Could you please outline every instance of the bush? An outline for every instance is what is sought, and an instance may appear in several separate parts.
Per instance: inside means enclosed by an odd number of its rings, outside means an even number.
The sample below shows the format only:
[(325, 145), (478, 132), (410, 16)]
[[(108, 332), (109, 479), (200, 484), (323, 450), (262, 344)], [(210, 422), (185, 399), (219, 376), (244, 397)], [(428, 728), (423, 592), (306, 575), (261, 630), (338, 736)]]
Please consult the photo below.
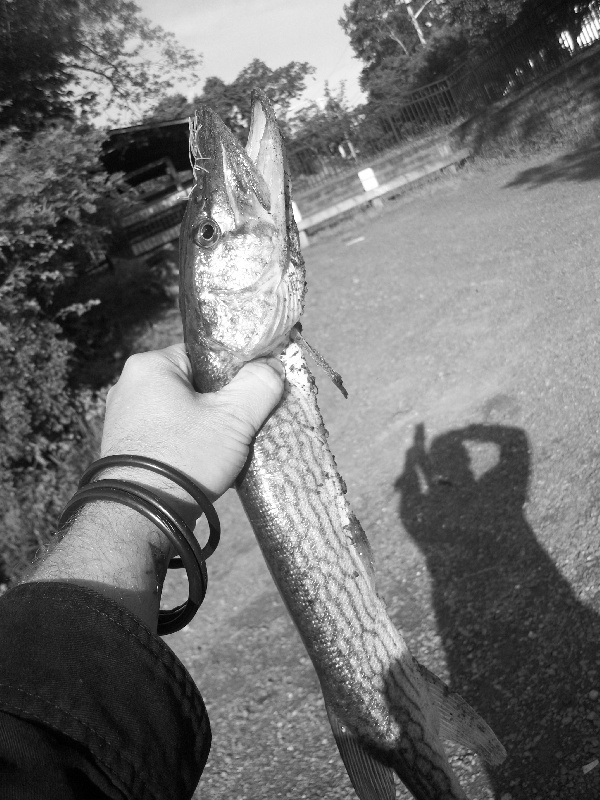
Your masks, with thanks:
[(0, 545), (0, 580), (18, 576), (36, 549), (48, 539), (61, 505), (73, 490), (83, 462), (88, 461), (94, 438), (89, 429), (97, 415), (97, 405), (93, 397), (74, 390), (70, 384), (74, 345), (64, 332), (70, 318), (83, 315), (91, 304), (68, 304), (68, 285), (84, 276), (87, 269), (102, 258), (108, 238), (108, 200), (110, 185), (98, 159), (101, 133), (59, 126), (41, 132), (26, 142), (14, 131), (0, 133), (0, 373), (0, 517), (3, 535)]

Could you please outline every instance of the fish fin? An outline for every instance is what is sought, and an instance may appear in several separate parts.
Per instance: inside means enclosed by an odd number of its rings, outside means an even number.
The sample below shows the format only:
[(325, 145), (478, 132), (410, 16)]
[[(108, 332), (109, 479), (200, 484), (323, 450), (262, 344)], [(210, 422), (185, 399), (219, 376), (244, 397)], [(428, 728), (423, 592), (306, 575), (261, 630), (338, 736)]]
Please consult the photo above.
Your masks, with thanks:
[(343, 384), (342, 376), (334, 370), (320, 353), (308, 343), (301, 333), (300, 322), (291, 331), (291, 339), (296, 342), (303, 352), (309, 354), (318, 366), (320, 366), (327, 374), (336, 387), (337, 387), (346, 399), (348, 398), (348, 393)]
[(485, 721), (460, 695), (450, 690), (448, 686), (439, 678), (425, 667), (417, 662), (418, 669), (425, 681), (433, 704), (439, 726), (439, 736), (444, 739), (452, 741), (465, 747), (477, 753), (487, 762), (493, 765), (500, 764), (506, 757), (506, 750)]
[(334, 712), (326, 706), (329, 719), (336, 743), (351, 782), (360, 800), (395, 800), (396, 794), (394, 779), (394, 770), (380, 762), (362, 746), (358, 739), (340, 721)]

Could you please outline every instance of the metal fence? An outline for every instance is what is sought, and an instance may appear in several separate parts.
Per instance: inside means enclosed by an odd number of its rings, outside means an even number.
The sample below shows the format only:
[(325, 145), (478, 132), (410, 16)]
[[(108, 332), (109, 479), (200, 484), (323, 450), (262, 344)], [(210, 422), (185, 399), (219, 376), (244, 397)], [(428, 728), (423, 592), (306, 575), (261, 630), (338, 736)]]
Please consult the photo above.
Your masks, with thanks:
[(333, 175), (356, 168), (359, 164), (389, 149), (400, 146), (412, 137), (417, 136), (470, 115), (557, 68), (600, 41), (600, 0), (591, 0), (577, 4), (565, 4), (564, 0), (540, 0), (531, 9), (526, 19), (518, 21), (495, 41), (484, 58), (464, 62), (450, 75), (408, 93), (390, 108), (371, 109), (368, 120), (364, 114), (347, 115), (344, 135), (315, 137), (310, 145), (290, 145), (288, 149), (292, 173), (299, 188), (326, 181)]
[(449, 78), (453, 95), (461, 113), (466, 114), (498, 100), (538, 78), (554, 70), (600, 40), (600, 0), (580, 4), (576, 8), (566, 9), (564, 0), (541, 0), (527, 19), (516, 23), (498, 39), (486, 57), (473, 63), (465, 63)]

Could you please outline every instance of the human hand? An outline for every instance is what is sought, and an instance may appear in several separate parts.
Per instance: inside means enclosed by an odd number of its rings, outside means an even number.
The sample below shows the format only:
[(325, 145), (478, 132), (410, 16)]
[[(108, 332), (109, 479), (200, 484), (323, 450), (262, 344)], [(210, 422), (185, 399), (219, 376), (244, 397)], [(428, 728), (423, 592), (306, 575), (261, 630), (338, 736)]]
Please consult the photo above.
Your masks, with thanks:
[[(128, 359), (118, 382), (108, 393), (101, 456), (132, 454), (159, 460), (181, 471), (200, 485), (211, 500), (216, 499), (232, 484), (246, 461), (252, 439), (281, 398), (284, 383), (282, 365), (275, 359), (259, 359), (245, 366), (228, 386), (213, 394), (196, 394), (191, 382), (191, 366), (182, 343), (162, 350), (135, 355)], [(57, 537), (55, 546), (44, 553), (25, 580), (32, 581), (58, 580), (70, 582), (94, 589), (133, 612), (152, 630), (156, 632), (161, 588), (173, 548), (168, 538), (137, 511), (109, 501), (99, 500), (84, 505), (64, 536)], [(193, 528), (200, 511), (184, 490), (166, 478), (144, 469), (130, 466), (105, 469), (97, 477), (127, 479), (151, 489)]]
[[(134, 355), (128, 359), (118, 382), (108, 392), (101, 455), (135, 454), (163, 461), (186, 474), (200, 485), (211, 500), (216, 499), (232, 485), (248, 456), (250, 443), (267, 417), (280, 400), (283, 390), (283, 368), (278, 359), (260, 359), (247, 364), (226, 387), (215, 393), (199, 394), (193, 389), (191, 365), (182, 343), (161, 350)], [(118, 468), (103, 471), (99, 477), (126, 478), (154, 489), (160, 488), (165, 499), (189, 521), (194, 517), (194, 509), (187, 494), (166, 479), (135, 467)]]

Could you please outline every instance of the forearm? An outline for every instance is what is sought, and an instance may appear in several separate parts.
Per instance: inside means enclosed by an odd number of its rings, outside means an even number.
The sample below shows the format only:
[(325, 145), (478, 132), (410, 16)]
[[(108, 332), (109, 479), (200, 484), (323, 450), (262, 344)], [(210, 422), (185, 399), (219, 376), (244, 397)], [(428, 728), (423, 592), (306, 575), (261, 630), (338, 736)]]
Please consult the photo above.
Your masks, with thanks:
[[(117, 503), (106, 501), (98, 501), (85, 505), (65, 532), (56, 534), (56, 540), (34, 565), (25, 582), (50, 580), (73, 583), (91, 588), (121, 604), (138, 616), (152, 631), (156, 632), (162, 587), (168, 564), (172, 554), (172, 547), (166, 536), (138, 512)], [(182, 509), (175, 498), (171, 498), (171, 504), (181, 513)], [(186, 517), (194, 516), (189, 510)]]

